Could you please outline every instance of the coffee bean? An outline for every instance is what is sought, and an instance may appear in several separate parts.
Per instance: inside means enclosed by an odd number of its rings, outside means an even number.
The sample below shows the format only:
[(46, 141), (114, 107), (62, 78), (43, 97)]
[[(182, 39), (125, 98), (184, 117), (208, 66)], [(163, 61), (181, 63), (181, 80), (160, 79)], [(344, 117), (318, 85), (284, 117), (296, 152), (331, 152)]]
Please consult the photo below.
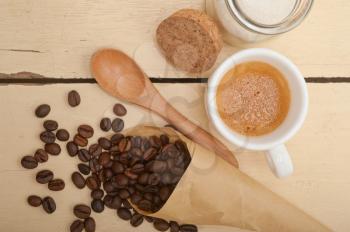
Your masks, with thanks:
[(180, 154), (179, 150), (178, 150), (174, 144), (168, 144), (163, 147), (161, 152), (162, 152), (165, 157), (169, 157), (174, 158), (178, 157)]
[(98, 143), (104, 150), (108, 150), (110, 149), (112, 145), (110, 141), (111, 140), (109, 140), (106, 138), (102, 137), (98, 139)]
[(48, 196), (49, 197), (45, 197), (42, 201), (42, 204), (43, 208), (48, 214), (52, 214), (56, 209), (56, 204), (53, 198), (52, 198)]
[(82, 136), (78, 134), (76, 134), (73, 139), (74, 143), (79, 146), (82, 147), (86, 147), (88, 144), (88, 140)]
[(41, 104), (43, 105), (38, 106), (35, 111), (35, 115), (40, 118), (44, 118), (45, 117), (49, 114), (51, 109), (49, 105), (45, 104)]
[(23, 168), (29, 169), (33, 169), (37, 167), (38, 165), (38, 163), (36, 159), (32, 156), (24, 156), (21, 160), (21, 164)]
[(130, 210), (126, 208), (122, 207), (117, 210), (117, 214), (119, 217), (120, 218), (124, 220), (130, 220), (132, 216)]
[(135, 194), (132, 194), (130, 199), (132, 203), (136, 205), (142, 200), (142, 196), (138, 193), (133, 193)]
[(98, 199), (94, 199), (91, 203), (91, 208), (92, 208), (94, 212), (99, 213), (103, 212), (104, 208), (104, 204), (102, 200)]
[(120, 189), (118, 193), (119, 197), (122, 199), (128, 199), (130, 196), (130, 192), (129, 194), (128, 190), (124, 189)]
[(42, 149), (38, 149), (35, 153), (34, 156), (35, 160), (39, 163), (43, 163), (48, 161), (48, 155), (46, 151)]
[(109, 181), (114, 174), (113, 173), (111, 169), (110, 168), (106, 168), (102, 170), (101, 173), (103, 177), (103, 182)]
[(156, 136), (151, 136), (149, 140), (152, 147), (157, 148), (155, 149), (159, 149), (162, 145), (160, 138)]
[(134, 165), (133, 165), (131, 169), (132, 172), (135, 173), (140, 173), (144, 171), (144, 169), (145, 169), (143, 164), (142, 163), (138, 163)]
[(163, 161), (155, 160), (148, 163), (150, 164), (149, 167), (149, 171), (159, 173), (161, 173), (165, 171), (167, 167), (167, 163)]
[(73, 212), (76, 217), (81, 219), (85, 219), (89, 217), (90, 217), (91, 211), (90, 207), (84, 204), (80, 204), (76, 205), (73, 209)]
[(132, 216), (132, 217), (130, 221), (130, 223), (133, 227), (137, 227), (143, 223), (143, 215), (136, 213)]
[(33, 195), (32, 195), (28, 197), (27, 200), (27, 201), (30, 206), (37, 207), (41, 205), (42, 204), (42, 200), (39, 196)]
[(78, 152), (78, 158), (83, 162), (88, 162), (91, 158), (91, 156), (89, 152), (85, 149), (80, 149)]
[(91, 192), (91, 197), (94, 199), (102, 199), (104, 195), (104, 191), (100, 189), (96, 189)]
[(154, 201), (153, 200), (154, 195), (151, 193), (145, 193), (144, 196), (145, 199), (150, 201)]
[(81, 189), (85, 187), (85, 180), (83, 176), (78, 172), (74, 172), (71, 177), (73, 183), (77, 188)]
[(79, 105), (81, 101), (80, 95), (79, 94), (76, 90), (73, 90), (69, 92), (68, 95), (68, 103), (71, 107), (75, 107)]
[(88, 165), (81, 163), (79, 165), (78, 163), (78, 168), (81, 173), (85, 175), (89, 175), (90, 173), (90, 167)]
[(40, 140), (45, 143), (54, 143), (56, 139), (56, 138), (55, 134), (49, 131), (45, 131), (41, 133), (40, 136)]
[(150, 212), (152, 209), (152, 203), (148, 200), (141, 200), (137, 205), (139, 209), (144, 210), (142, 211)]
[(130, 139), (124, 138), (119, 142), (118, 147), (120, 152), (125, 152), (130, 150), (131, 146), (131, 142), (128, 140)]
[(161, 177), (161, 183), (164, 184), (170, 184), (172, 181), (172, 175), (170, 173), (166, 172), (167, 173), (163, 173)]
[(170, 221), (169, 223), (170, 227), (170, 232), (179, 232), (180, 228), (179, 224), (178, 223), (174, 221)]
[(90, 217), (86, 219), (85, 219), (84, 223), (84, 227), (86, 232), (95, 232), (96, 228), (96, 223), (94, 219)]
[(70, 232), (82, 232), (84, 228), (84, 222), (80, 220), (76, 220), (71, 224), (70, 228)]
[(136, 174), (130, 170), (128, 169), (123, 173), (130, 179), (137, 179), (138, 178), (138, 174)]
[(113, 120), (112, 125), (112, 130), (115, 132), (119, 132), (123, 130), (124, 128), (124, 121), (122, 119), (118, 118), (117, 118)]
[(100, 122), (100, 126), (101, 130), (105, 131), (106, 132), (110, 130), (111, 128), (111, 120), (108, 118), (103, 118)]
[(159, 195), (161, 199), (161, 200), (165, 202), (169, 197), (171, 193), (171, 192), (168, 186), (162, 186), (159, 191)]
[(148, 183), (149, 175), (151, 174), (147, 173), (142, 173), (138, 178), (138, 183), (141, 184), (146, 185)]
[(115, 174), (119, 174), (124, 172), (125, 170), (124, 166), (120, 162), (116, 161), (114, 163), (113, 161), (112, 170)]
[(41, 184), (46, 184), (50, 182), (52, 179), (53, 181), (54, 176), (53, 172), (49, 170), (41, 170), (43, 171), (39, 171), (36, 175), (36, 181)]
[(121, 117), (126, 115), (127, 114), (127, 110), (126, 109), (122, 104), (118, 103), (114, 105), (113, 110), (113, 111), (115, 114), (116, 115)]
[(162, 219), (155, 219), (155, 220), (153, 224), (154, 228), (158, 230), (159, 231), (167, 231), (169, 228), (169, 223), (166, 221)]
[(148, 179), (148, 184), (151, 185), (158, 185), (160, 183), (160, 179), (161, 179), (160, 175), (155, 173), (154, 173), (150, 174), (150, 175)]
[(73, 142), (71, 142), (73, 141), (69, 142), (66, 144), (66, 148), (68, 153), (71, 157), (73, 157), (77, 155), (79, 149), (77, 145)]
[(111, 141), (113, 145), (117, 145), (124, 137), (124, 135), (120, 133), (118, 133), (114, 134), (111, 138)]
[(150, 223), (153, 223), (155, 218), (153, 217), (148, 216), (144, 216), (145, 220)]
[(151, 149), (151, 145), (148, 139), (146, 138), (142, 138), (142, 140), (141, 147), (142, 151), (147, 151), (150, 147)]
[(167, 145), (168, 143), (169, 145), (169, 138), (166, 134), (162, 134), (160, 137), (160, 140), (163, 146)]
[(46, 120), (45, 122), (44, 120), (43, 127), (48, 131), (55, 131), (58, 127), (58, 123), (56, 121), (52, 120)]
[(111, 208), (115, 209), (119, 209), (122, 205), (122, 200), (119, 196), (115, 196), (112, 198), (111, 205), (110, 204)]
[(101, 167), (99, 163), (98, 164), (98, 160), (94, 159), (91, 159), (89, 162), (89, 166), (91, 171), (94, 173), (96, 173), (100, 171)]
[(111, 156), (110, 153), (106, 152), (103, 152), (99, 157), (98, 162), (99, 160), (99, 164), (105, 167), (107, 166), (107, 164), (111, 161), (111, 157), (110, 159)]
[(197, 232), (198, 230), (197, 226), (190, 224), (185, 224), (180, 226), (180, 231), (183, 232)]
[(60, 191), (64, 189), (65, 187), (65, 182), (61, 179), (55, 179), (51, 180), (48, 184), (48, 186), (49, 190), (54, 191)]
[(60, 129), (56, 132), (56, 136), (58, 140), (63, 141), (68, 141), (68, 140), (70, 136), (68, 131), (64, 129)]
[(99, 184), (98, 180), (94, 177), (93, 176), (89, 176), (86, 180), (86, 185), (90, 190), (94, 190), (99, 188)]
[(48, 143), (50, 144), (45, 144), (45, 147), (44, 148), (46, 152), (52, 155), (56, 156), (60, 154), (61, 152), (61, 147), (56, 143)]
[(157, 150), (155, 148), (151, 147), (152, 148), (147, 149), (143, 155), (143, 159), (146, 161), (149, 161), (154, 159), (157, 155)]
[(80, 125), (78, 128), (78, 134), (85, 138), (90, 138), (94, 135), (94, 131), (92, 127), (88, 125), (84, 124), (85, 125)]
[(89, 152), (93, 157), (97, 157), (101, 155), (100, 154), (102, 153), (102, 147), (98, 144), (92, 144), (89, 148)]
[(119, 186), (125, 186), (127, 185), (129, 180), (127, 176), (123, 174), (117, 174), (113, 179), (115, 183)]
[(128, 209), (133, 209), (132, 205), (131, 205), (127, 199), (125, 199), (122, 201), (123, 205), (122, 203), (123, 207), (124, 207)]

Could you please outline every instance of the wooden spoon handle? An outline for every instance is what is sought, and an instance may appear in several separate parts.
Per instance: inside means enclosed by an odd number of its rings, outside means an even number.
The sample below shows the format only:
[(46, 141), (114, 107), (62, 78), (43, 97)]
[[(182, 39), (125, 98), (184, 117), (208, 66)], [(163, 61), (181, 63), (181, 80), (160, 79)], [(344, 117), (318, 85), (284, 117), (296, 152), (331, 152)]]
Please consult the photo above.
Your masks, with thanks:
[(238, 168), (239, 167), (238, 162), (235, 157), (233, 153), (221, 142), (212, 135), (203, 129), (192, 122), (179, 112), (172, 106), (156, 91), (153, 95), (152, 100), (147, 107), (161, 116), (183, 134), (195, 142), (201, 145), (205, 148), (213, 152), (225, 160), (232, 165)]

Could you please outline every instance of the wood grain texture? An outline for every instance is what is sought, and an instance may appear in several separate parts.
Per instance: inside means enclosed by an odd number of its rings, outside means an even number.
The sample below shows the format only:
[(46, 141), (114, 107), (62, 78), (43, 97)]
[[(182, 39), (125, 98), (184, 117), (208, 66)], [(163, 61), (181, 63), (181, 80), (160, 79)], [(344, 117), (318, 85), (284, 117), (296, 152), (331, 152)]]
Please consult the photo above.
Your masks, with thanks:
[[(85, 0), (70, 1), (66, 0), (1, 0), (0, 5), (0, 72), (9, 74), (24, 71), (34, 72), (44, 76), (60, 78), (86, 78), (91, 77), (88, 64), (90, 56), (97, 49), (103, 47), (114, 47), (122, 49), (137, 60), (148, 75), (155, 77), (183, 77), (188, 75), (175, 69), (167, 63), (156, 47), (154, 40), (156, 27), (162, 20), (178, 9), (187, 7), (198, 9), (205, 9), (205, 0), (171, 0), (167, 1), (155, 0), (142, 1), (138, 0), (99, 0), (95, 1)], [(249, 45), (245, 44), (238, 44), (234, 47), (225, 46), (219, 57), (217, 64), (234, 52), (249, 47), (265, 47), (274, 49), (290, 57), (300, 68), (306, 77), (323, 77), (350, 76), (350, 22), (348, 18), (350, 10), (350, 2), (346, 0), (317, 0), (309, 16), (301, 26), (289, 33), (264, 42)], [(208, 76), (210, 71), (203, 75)]]
[[(59, 157), (51, 157), (48, 163), (41, 165), (35, 170), (25, 170), (20, 167), (20, 160), (23, 155), (31, 154), (42, 145), (38, 138), (43, 120), (35, 118), (33, 112), (36, 106), (44, 102), (53, 105), (49, 118), (58, 120), (61, 128), (67, 128), (72, 135), (80, 123), (88, 123), (96, 128), (95, 139), (103, 134), (98, 128), (101, 117), (113, 117), (112, 108), (117, 100), (107, 95), (94, 84), (60, 84), (44, 86), (0, 86), (0, 111), (1, 117), (0, 124), (0, 146), (2, 150), (0, 154), (0, 186), (8, 186), (0, 191), (0, 224), (3, 231), (46, 231), (52, 225), (56, 225), (50, 231), (64, 231), (73, 219), (72, 208), (75, 203), (88, 203), (89, 197), (88, 191), (75, 189), (70, 180), (70, 175), (75, 169), (78, 161), (68, 156), (65, 149)], [(295, 175), (283, 180), (276, 179), (270, 171), (262, 154), (234, 149), (241, 166), (241, 170), (326, 224), (336, 231), (348, 231), (350, 227), (350, 204), (349, 200), (350, 188), (349, 150), (347, 144), (349, 138), (350, 124), (345, 122), (350, 116), (350, 100), (347, 96), (350, 89), (350, 84), (309, 84), (310, 98), (310, 108), (308, 117), (302, 130), (287, 145), (295, 166)], [(192, 120), (216, 134), (208, 122), (203, 101), (204, 84), (158, 84), (157, 88), (173, 105)], [(55, 193), (49, 192), (46, 187), (35, 183), (35, 172), (45, 168), (53, 169), (56, 176), (65, 179), (67, 188), (63, 192)], [(128, 127), (144, 123), (164, 126), (164, 121), (157, 116), (149, 113), (139, 107), (126, 104), (129, 112), (125, 120)], [(97, 221), (98, 231), (134, 231), (129, 225), (117, 219), (114, 211), (108, 209), (102, 215), (93, 214)], [(25, 201), (28, 194), (52, 195), (57, 200), (58, 210), (54, 215), (48, 216), (42, 210), (27, 206)], [(70, 108), (66, 101), (66, 94), (72, 89), (79, 90), (83, 103), (77, 108)], [(137, 231), (154, 231), (148, 225)], [(220, 230), (204, 227), (202, 231), (215, 232)], [(17, 221), (29, 223), (30, 227)], [(234, 231), (232, 228), (225, 231)]]

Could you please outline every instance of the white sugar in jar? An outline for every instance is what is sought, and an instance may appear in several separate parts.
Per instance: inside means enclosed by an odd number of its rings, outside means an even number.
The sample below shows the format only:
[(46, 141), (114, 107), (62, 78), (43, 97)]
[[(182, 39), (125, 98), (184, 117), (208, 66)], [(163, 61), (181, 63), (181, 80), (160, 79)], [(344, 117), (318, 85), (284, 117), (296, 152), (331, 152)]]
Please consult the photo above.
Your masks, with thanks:
[(313, 0), (207, 0), (206, 3), (207, 13), (216, 19), (224, 30), (225, 34), (224, 39), (228, 42), (234, 43), (237, 38), (244, 41), (251, 42), (257, 41), (276, 35), (284, 33), (291, 30), (300, 24), (305, 18), (309, 12), (313, 2)]

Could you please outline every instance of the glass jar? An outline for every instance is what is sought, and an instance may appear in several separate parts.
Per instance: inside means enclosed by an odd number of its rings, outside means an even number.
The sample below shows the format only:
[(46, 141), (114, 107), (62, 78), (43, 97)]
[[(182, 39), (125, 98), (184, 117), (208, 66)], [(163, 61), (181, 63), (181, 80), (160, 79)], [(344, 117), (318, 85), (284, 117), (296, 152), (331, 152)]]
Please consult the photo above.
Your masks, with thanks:
[(314, 1), (312, 0), (206, 0), (207, 13), (218, 21), (224, 31), (224, 40), (230, 44), (237, 42), (236, 38), (248, 42), (253, 42), (257, 41), (290, 31), (301, 23), (308, 14)]

